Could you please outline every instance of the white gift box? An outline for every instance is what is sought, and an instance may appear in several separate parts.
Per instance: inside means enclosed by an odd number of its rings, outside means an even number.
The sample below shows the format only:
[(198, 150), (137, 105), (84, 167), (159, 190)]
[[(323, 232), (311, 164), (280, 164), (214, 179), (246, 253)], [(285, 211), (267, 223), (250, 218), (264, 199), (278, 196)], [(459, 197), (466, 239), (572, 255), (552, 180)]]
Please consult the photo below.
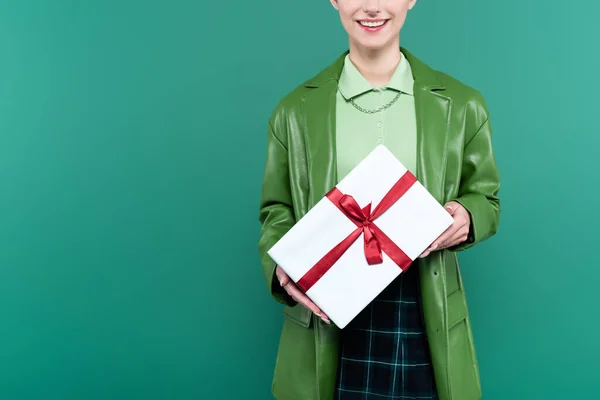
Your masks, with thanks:
[(404, 254), (404, 265), (398, 265), (398, 257), (391, 258), (385, 250), (381, 252), (382, 262), (369, 264), (366, 257), (364, 233), (360, 222), (355, 222), (327, 196), (322, 199), (281, 238), (267, 253), (296, 283), (306, 286), (307, 273), (314, 274), (316, 269), (315, 265), (328, 253), (352, 234), (359, 235), (346, 250), (322, 275), (318, 274), (310, 281), (306, 294), (339, 328), (343, 328), (398, 276), (438, 237), (453, 223), (453, 219), (441, 205), (384, 145), (379, 145), (339, 182), (333, 190), (352, 196), (361, 209), (371, 203), (371, 212), (398, 181), (409, 179), (412, 184), (387, 210), (372, 221)]

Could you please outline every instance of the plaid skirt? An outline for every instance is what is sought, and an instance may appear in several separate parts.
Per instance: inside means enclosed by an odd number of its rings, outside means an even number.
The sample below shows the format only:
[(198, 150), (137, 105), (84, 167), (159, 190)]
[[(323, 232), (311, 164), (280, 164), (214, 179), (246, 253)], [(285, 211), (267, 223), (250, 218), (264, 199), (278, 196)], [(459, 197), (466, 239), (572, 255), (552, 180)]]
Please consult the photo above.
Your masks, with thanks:
[(367, 307), (341, 331), (341, 356), (337, 378), (335, 400), (401, 400), (410, 399), (429, 400), (438, 399), (435, 385), (428, 344), (425, 334), (420, 302), (418, 259), (406, 272), (402, 274), (391, 284)]

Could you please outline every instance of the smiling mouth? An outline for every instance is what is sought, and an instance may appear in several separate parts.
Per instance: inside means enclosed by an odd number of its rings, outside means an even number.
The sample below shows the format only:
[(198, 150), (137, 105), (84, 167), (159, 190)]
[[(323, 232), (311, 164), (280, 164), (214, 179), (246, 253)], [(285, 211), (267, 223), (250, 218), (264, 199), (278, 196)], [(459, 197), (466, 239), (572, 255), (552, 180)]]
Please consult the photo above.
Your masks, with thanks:
[(387, 20), (358, 20), (357, 22), (361, 28), (366, 29), (364, 30), (374, 31), (378, 30), (385, 26), (388, 22), (389, 20), (385, 19)]

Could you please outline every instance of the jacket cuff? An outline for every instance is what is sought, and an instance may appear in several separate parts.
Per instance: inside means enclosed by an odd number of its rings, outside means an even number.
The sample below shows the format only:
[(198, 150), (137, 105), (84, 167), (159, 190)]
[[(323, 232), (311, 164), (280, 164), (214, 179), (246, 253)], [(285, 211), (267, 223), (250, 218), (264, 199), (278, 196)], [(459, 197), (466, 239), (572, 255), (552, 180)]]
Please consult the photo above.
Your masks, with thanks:
[(278, 302), (284, 305), (292, 307), (298, 304), (285, 290), (279, 283), (275, 273), (276, 268), (276, 264), (274, 262), (271, 268), (270, 279), (270, 292), (273, 298)]

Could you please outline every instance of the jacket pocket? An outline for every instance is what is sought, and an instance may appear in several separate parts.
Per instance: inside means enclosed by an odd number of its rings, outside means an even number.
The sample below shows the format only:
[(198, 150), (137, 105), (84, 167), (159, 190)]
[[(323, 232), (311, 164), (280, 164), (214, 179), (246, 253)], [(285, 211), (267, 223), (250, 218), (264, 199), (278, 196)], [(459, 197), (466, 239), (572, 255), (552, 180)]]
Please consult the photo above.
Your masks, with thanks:
[(289, 319), (294, 322), (302, 326), (307, 328), (310, 326), (312, 318), (312, 312), (300, 304), (299, 303), (293, 306), (285, 306), (283, 310), (283, 314)]
[(448, 296), (450, 296), (460, 289), (460, 280), (459, 275), (458, 260), (455, 253), (447, 252), (445, 254), (445, 262), (446, 280), (447, 292)]
[(460, 290), (456, 290), (456, 291), (449, 295), (447, 299), (448, 305), (448, 329), (451, 329), (458, 324), (467, 318), (468, 314), (464, 292)]

